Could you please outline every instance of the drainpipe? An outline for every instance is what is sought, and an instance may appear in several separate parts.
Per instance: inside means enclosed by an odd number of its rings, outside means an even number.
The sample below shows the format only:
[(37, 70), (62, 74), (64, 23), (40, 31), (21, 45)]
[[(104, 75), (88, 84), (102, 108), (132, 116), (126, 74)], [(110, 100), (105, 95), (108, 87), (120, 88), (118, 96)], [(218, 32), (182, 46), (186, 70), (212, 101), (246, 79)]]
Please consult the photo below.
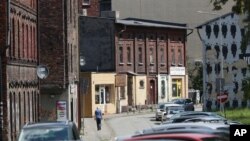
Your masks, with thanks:
[[(10, 45), (10, 0), (7, 0), (6, 3), (6, 8), (7, 6), (6, 13), (7, 13), (6, 18), (6, 40), (5, 47), (1, 49), (0, 50), (0, 117), (1, 117), (0, 121), (0, 125), (2, 125), (2, 127), (0, 127), (0, 140), (4, 140), (9, 138), (7, 137), (10, 136), (5, 134), (7, 133), (3, 133), (3, 127), (5, 127), (7, 123), (3, 122), (8, 120), (3, 118), (8, 116), (4, 116), (7, 114), (7, 106), (6, 95), (4, 95), (4, 90), (2, 90), (6, 88), (3, 88), (7, 86), (4, 85), (3, 87), (3, 78), (5, 79), (6, 78), (6, 74), (4, 72), (4, 74), (2, 73), (4, 69), (5, 70), (6, 67), (2, 65), (6, 65), (3, 62), (5, 55), (5, 51)], [(11, 134), (10, 132), (9, 134)]]

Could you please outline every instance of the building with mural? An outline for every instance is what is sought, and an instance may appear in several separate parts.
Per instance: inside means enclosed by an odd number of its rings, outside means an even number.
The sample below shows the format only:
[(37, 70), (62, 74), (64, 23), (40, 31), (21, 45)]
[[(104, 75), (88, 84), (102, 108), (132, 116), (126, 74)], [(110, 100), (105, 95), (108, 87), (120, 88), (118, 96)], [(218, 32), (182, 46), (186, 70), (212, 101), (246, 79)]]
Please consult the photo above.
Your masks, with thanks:
[(81, 16), (79, 20), (80, 24), (79, 28), (80, 56), (81, 71), (80, 78), (88, 82), (88, 86), (83, 94), (84, 112), (84, 116), (92, 116), (96, 107), (101, 107), (104, 113), (116, 113), (128, 111), (130, 107), (136, 108), (143, 107), (169, 101), (174, 98), (183, 97), (188, 97), (188, 79), (186, 71), (186, 42), (187, 36), (193, 31), (188, 28), (186, 24), (178, 23), (172, 23), (134, 18), (120, 19), (100, 17), (91, 17)]
[[(241, 43), (244, 33), (244, 27), (242, 23), (242, 19), (239, 15), (232, 13), (228, 13), (206, 22), (202, 24), (197, 27), (198, 33), (202, 42), (203, 52), (204, 89), (205, 92), (203, 97), (205, 108), (210, 108), (214, 109), (219, 106), (221, 102), (225, 104), (226, 107), (239, 107), (246, 106), (246, 100), (244, 100), (244, 94), (242, 90), (242, 86), (244, 79), (250, 76), (250, 73), (248, 68), (249, 64), (249, 55), (250, 51), (249, 48), (241, 48)], [(223, 95), (226, 97), (223, 102), (218, 97)]]

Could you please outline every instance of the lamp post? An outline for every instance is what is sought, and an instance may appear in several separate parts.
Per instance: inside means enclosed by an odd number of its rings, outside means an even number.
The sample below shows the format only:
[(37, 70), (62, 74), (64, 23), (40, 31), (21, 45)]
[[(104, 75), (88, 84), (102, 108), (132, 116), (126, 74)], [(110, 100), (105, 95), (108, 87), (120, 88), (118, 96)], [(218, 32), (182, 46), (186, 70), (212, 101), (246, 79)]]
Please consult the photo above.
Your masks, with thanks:
[[(219, 16), (219, 30), (221, 33), (219, 33), (220, 51), (221, 71), (220, 73), (221, 77), (220, 79), (219, 77), (219, 93), (221, 97), (223, 90), (224, 92), (223, 88), (224, 89), (222, 85), (224, 84), (222, 82), (224, 78), (224, 71), (223, 73), (224, 69), (223, 70), (224, 66), (224, 62), (222, 49), (222, 22), (221, 22), (222, 20), (221, 15), (217, 13), (213, 12), (200, 11), (196, 11), (201, 14), (206, 14), (215, 15)], [(206, 60), (205, 62), (206, 56), (205, 57), (206, 52), (205, 54), (205, 49), (203, 49), (203, 54), (204, 52), (203, 57), (203, 91), (205, 95), (207, 93), (206, 88), (206, 79), (205, 68)], [(223, 111), (222, 99), (220, 97), (220, 110)], [(205, 99), (204, 97), (204, 101), (205, 103)], [(203, 40), (202, 42), (204, 42)], [(204, 44), (203, 45), (204, 47)]]

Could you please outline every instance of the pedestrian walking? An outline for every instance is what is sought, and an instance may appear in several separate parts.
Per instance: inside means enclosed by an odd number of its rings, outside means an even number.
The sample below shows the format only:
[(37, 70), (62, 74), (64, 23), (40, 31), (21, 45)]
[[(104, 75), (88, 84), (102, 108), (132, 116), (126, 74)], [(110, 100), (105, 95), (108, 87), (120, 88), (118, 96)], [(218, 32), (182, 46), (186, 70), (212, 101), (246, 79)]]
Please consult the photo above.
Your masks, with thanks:
[(101, 125), (102, 115), (102, 111), (97, 107), (95, 111), (95, 118), (97, 125), (97, 130), (101, 130)]

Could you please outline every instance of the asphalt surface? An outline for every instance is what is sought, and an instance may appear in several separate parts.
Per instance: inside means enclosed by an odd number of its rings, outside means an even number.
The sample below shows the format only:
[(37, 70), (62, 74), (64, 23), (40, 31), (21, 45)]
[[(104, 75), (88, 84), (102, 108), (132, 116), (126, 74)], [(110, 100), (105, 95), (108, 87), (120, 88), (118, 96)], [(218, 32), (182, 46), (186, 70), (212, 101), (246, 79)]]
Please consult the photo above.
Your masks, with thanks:
[[(145, 114), (149, 115), (150, 113), (151, 115), (155, 113), (155, 111), (150, 110), (146, 110), (144, 111), (132, 113), (126, 113), (116, 114), (104, 115), (103, 117), (102, 124), (102, 128), (101, 130), (97, 130), (97, 127), (96, 122), (94, 118), (84, 118), (84, 129), (81, 133), (81, 138), (85, 141), (115, 141), (115, 137), (120, 135), (122, 133), (116, 133), (118, 132), (113, 130), (116, 129), (120, 127), (120, 131), (124, 130), (125, 131), (130, 131), (126, 129), (121, 129), (123, 128), (122, 124), (126, 124), (127, 123), (122, 123), (119, 125), (120, 122), (110, 124), (112, 123), (109, 122), (115, 122), (116, 119), (120, 119), (117, 117), (122, 117), (120, 118), (131, 116), (137, 116), (142, 117), (144, 113)], [(194, 108), (198, 111), (201, 110), (201, 106), (199, 105)], [(137, 123), (132, 123), (135, 122), (141, 122), (139, 121), (133, 121), (131, 120), (130, 122), (135, 125)], [(152, 126), (148, 124), (150, 123), (146, 123), (149, 125), (147, 126)], [(136, 126), (132, 126), (135, 127), (136, 129)], [(116, 128), (113, 127), (115, 126)], [(138, 128), (140, 128), (139, 126)]]

